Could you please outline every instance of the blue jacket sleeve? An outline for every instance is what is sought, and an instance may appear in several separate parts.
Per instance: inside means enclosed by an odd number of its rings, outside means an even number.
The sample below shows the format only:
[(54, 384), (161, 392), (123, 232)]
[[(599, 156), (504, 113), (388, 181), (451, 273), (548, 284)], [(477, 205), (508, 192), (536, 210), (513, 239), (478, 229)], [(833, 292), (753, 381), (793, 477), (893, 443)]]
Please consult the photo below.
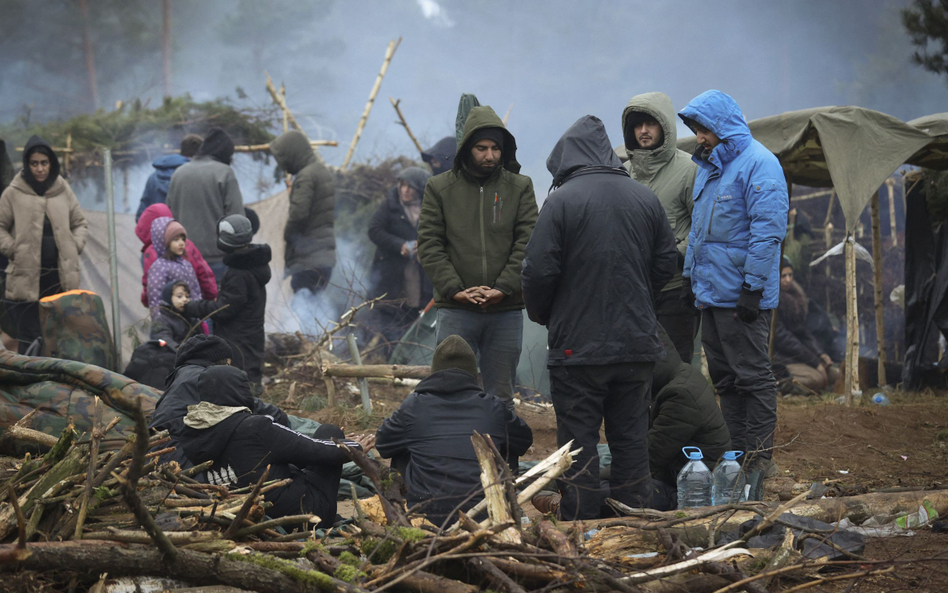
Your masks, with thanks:
[(785, 179), (768, 171), (761, 176), (751, 178), (745, 191), (745, 201), (750, 224), (750, 237), (744, 270), (745, 274), (744, 281), (751, 291), (763, 290), (774, 267), (774, 263), (786, 234), (789, 202)]
[(147, 180), (138, 208), (135, 219), (136, 224), (146, 208), (156, 202), (157, 192), (157, 177), (155, 172)]
[(521, 273), (521, 282), (526, 309), (530, 319), (542, 325), (548, 325), (559, 276), (562, 269), (562, 245), (563, 235), (561, 207), (551, 195), (540, 211), (535, 228), (526, 248)]

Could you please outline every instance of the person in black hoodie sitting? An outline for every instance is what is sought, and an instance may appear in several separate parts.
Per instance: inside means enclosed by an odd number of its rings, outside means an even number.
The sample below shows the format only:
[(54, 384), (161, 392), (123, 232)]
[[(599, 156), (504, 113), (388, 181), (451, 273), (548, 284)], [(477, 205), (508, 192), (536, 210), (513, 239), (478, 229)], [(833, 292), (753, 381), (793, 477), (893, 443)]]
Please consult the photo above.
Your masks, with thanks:
[(201, 319), (213, 313), (214, 333), (236, 346), (234, 365), (246, 372), (257, 394), (260, 390), (265, 342), (264, 326), (266, 303), (266, 285), (272, 276), (270, 268), (271, 252), (268, 244), (251, 244), (253, 233), (251, 222), (244, 215), (229, 215), (219, 221), (217, 245), (226, 254), (223, 261), (227, 268), (216, 300), (193, 300), (184, 307), (186, 316)]
[[(167, 388), (157, 403), (149, 425), (154, 431), (169, 430), (172, 441), (161, 447), (174, 446), (179, 448), (168, 456), (163, 456), (163, 461), (175, 460), (185, 469), (193, 465), (184, 454), (180, 447), (179, 439), (184, 426), (183, 420), (189, 406), (199, 403), (201, 399), (198, 387), (199, 379), (204, 370), (216, 365), (230, 365), (234, 355), (231, 346), (219, 336), (201, 334), (190, 338), (178, 347), (174, 370), (168, 377), (166, 381)], [(287, 414), (274, 405), (253, 397), (253, 403), (250, 407), (254, 413), (268, 415), (281, 425), (289, 426)]]
[[(290, 484), (265, 492), (265, 499), (273, 504), (266, 512), (272, 518), (302, 514), (314, 514), (320, 517), (319, 527), (329, 527), (336, 519), (336, 499), (343, 464), (348, 460), (347, 454), (332, 439), (344, 440), (343, 430), (329, 424), (322, 424), (311, 437), (294, 431), (276, 422), (271, 416), (252, 413), (255, 402), (245, 373), (231, 366), (212, 366), (203, 371), (198, 380), (199, 403), (189, 406), (181, 436), (181, 446), (192, 464), (214, 461), (208, 473), (212, 482), (237, 488), (255, 485), (269, 465), (269, 480), (292, 479)], [(356, 440), (345, 440), (346, 445), (366, 450), (372, 446), (373, 437), (362, 437)]]
[(420, 382), (414, 391), (378, 429), (376, 448), (383, 458), (392, 458), (392, 464), (404, 477), (408, 488), (407, 501), (410, 506), (419, 505), (416, 509), (427, 514), (432, 523), (441, 524), (458, 508), (468, 510), (483, 498), (479, 464), (470, 438), (475, 431), (490, 438), (514, 469), (518, 459), (533, 443), (532, 430), (503, 401), (484, 392), (477, 382), (477, 365), (474, 352), (464, 339), (453, 334), (439, 344), (434, 353), (430, 375)]

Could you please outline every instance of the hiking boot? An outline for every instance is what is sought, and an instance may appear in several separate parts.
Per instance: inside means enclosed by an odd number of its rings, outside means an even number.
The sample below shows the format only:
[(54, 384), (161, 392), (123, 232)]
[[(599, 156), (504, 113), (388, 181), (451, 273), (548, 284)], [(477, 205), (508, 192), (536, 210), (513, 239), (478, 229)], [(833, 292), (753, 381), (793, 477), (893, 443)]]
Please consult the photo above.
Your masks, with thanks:
[(545, 515), (550, 515), (557, 516), (558, 511), (561, 500), (561, 495), (558, 493), (541, 491), (535, 495), (531, 500), (531, 502), (538, 512)]

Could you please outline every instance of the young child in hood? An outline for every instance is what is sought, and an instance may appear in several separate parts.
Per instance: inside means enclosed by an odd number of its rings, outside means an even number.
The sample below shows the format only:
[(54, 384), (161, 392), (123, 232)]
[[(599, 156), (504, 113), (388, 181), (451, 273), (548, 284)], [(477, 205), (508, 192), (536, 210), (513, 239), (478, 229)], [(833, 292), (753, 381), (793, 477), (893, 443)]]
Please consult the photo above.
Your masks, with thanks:
[(253, 232), (250, 220), (243, 215), (229, 215), (219, 221), (217, 232), (217, 245), (225, 254), (223, 262), (227, 267), (220, 286), (219, 297), (215, 300), (193, 300), (185, 306), (185, 315), (201, 319), (213, 313), (214, 333), (227, 341), (235, 347), (233, 365), (245, 371), (256, 390), (260, 388), (265, 343), (264, 322), (266, 303), (266, 285), (271, 277), (270, 263), (272, 254), (268, 244), (251, 244)]
[(162, 292), (158, 318), (153, 321), (150, 333), (150, 339), (160, 341), (162, 347), (167, 346), (177, 350), (178, 345), (184, 341), (188, 334), (207, 333), (204, 327), (192, 332), (190, 331), (199, 320), (186, 317), (184, 310), (186, 305), (191, 299), (190, 287), (186, 281), (176, 280), (166, 284)]
[(159, 318), (163, 290), (168, 282), (180, 280), (188, 284), (192, 298), (202, 298), (202, 292), (192, 265), (185, 257), (187, 234), (183, 226), (178, 222), (168, 217), (159, 217), (152, 222), (151, 229), (152, 243), (159, 258), (150, 267), (147, 276), (148, 304), (153, 321)]
[[(173, 218), (170, 208), (164, 202), (148, 206), (143, 212), (136, 225), (135, 232), (138, 237), (143, 243), (142, 254), (143, 271), (141, 301), (144, 307), (148, 307), (147, 279), (150, 268), (159, 257), (152, 243), (151, 226), (155, 219), (162, 217)], [(210, 299), (217, 299), (218, 289), (214, 274), (197, 247), (190, 239), (186, 239), (185, 258), (191, 263), (198, 280), (203, 298)]]

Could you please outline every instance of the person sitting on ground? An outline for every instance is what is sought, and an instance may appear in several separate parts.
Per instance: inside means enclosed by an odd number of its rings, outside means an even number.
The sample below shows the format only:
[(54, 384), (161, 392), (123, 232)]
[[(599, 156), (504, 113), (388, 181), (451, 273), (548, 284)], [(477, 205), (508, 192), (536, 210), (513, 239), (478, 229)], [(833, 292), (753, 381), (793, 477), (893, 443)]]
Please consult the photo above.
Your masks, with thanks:
[(190, 288), (185, 281), (172, 281), (167, 283), (162, 293), (159, 317), (152, 322), (149, 340), (136, 348), (125, 370), (124, 375), (143, 384), (162, 390), (165, 385), (165, 378), (174, 370), (176, 353), (179, 346), (188, 337), (189, 331), (207, 333), (204, 328), (199, 329), (195, 328), (199, 321), (187, 318), (184, 313), (184, 305), (190, 301)]
[(783, 258), (781, 263), (780, 298), (777, 313), (776, 333), (774, 343), (774, 359), (776, 363), (785, 367), (789, 378), (785, 392), (801, 394), (819, 393), (836, 382), (839, 374), (838, 368), (832, 359), (808, 329), (808, 298), (800, 284), (794, 280), (793, 267), (788, 258)]
[(247, 372), (256, 392), (260, 391), (265, 343), (264, 318), (267, 298), (266, 285), (271, 277), (271, 250), (268, 244), (251, 244), (253, 230), (250, 222), (244, 215), (230, 215), (219, 221), (217, 246), (226, 254), (223, 261), (227, 268), (221, 283), (219, 295), (216, 300), (193, 300), (185, 306), (186, 316), (202, 319), (212, 314), (214, 333), (228, 341), (236, 348), (234, 365)]
[(179, 154), (174, 153), (160, 156), (151, 165), (156, 169), (147, 180), (136, 214), (136, 222), (140, 220), (145, 210), (153, 204), (165, 204), (171, 179), (178, 167), (191, 161), (191, 157), (195, 155), (203, 143), (203, 138), (195, 134), (188, 134), (181, 141)]
[(160, 317), (160, 309), (163, 291), (168, 282), (180, 280), (188, 284), (190, 294), (195, 298), (203, 298), (194, 268), (186, 256), (187, 234), (182, 224), (170, 218), (162, 217), (153, 220), (151, 231), (152, 243), (158, 257), (148, 270), (147, 278), (148, 304), (153, 321)]
[(181, 447), (188, 458), (195, 465), (211, 460), (214, 464), (207, 472), (211, 483), (237, 488), (252, 486), (257, 483), (269, 466), (268, 480), (291, 480), (290, 484), (267, 491), (264, 495), (266, 501), (273, 504), (266, 512), (272, 518), (305, 514), (317, 515), (320, 519), (316, 527), (323, 528), (331, 526), (336, 520), (336, 499), (343, 466), (348, 460), (348, 454), (332, 440), (344, 441), (347, 446), (368, 451), (372, 446), (375, 437), (363, 435), (347, 441), (342, 430), (330, 424), (323, 424), (310, 436), (296, 432), (276, 422), (272, 417), (252, 412), (255, 402), (246, 373), (229, 366), (213, 366), (202, 371), (196, 385), (201, 402), (188, 406), (180, 439)]
[(479, 464), (470, 438), (475, 431), (490, 438), (514, 469), (517, 465), (517, 460), (533, 443), (531, 428), (497, 397), (486, 394), (476, 381), (477, 367), (474, 352), (464, 339), (452, 334), (441, 342), (435, 350), (429, 376), (422, 380), (394, 413), (382, 423), (377, 433), (376, 449), (385, 458), (392, 458), (392, 465), (404, 476), (408, 489), (407, 500), (410, 507), (417, 505), (416, 510), (426, 513), (431, 522), (442, 524), (457, 509), (468, 510), (483, 498)]
[(377, 246), (370, 276), (372, 297), (385, 296), (385, 302), (377, 305), (373, 310), (373, 325), (390, 343), (399, 341), (409, 326), (415, 321), (432, 298), (433, 288), (417, 257), (417, 228), (421, 207), (421, 200), (429, 175), (424, 169), (409, 166), (397, 175), (398, 182), (388, 193), (387, 198), (377, 209), (370, 222), (368, 232), (369, 239)]
[[(199, 403), (201, 399), (198, 390), (198, 380), (204, 370), (216, 365), (231, 365), (234, 355), (231, 345), (219, 336), (199, 334), (190, 338), (179, 346), (175, 360), (175, 368), (166, 381), (167, 387), (157, 403), (149, 425), (150, 429), (157, 431), (168, 430), (173, 441), (162, 447), (177, 446), (180, 433), (184, 427), (183, 420), (189, 406)], [(254, 398), (251, 409), (255, 414), (269, 415), (279, 424), (289, 427), (289, 419), (284, 411), (272, 404)], [(186, 468), (192, 465), (179, 447), (170, 457), (163, 457), (164, 461), (174, 460)]]
[[(163, 217), (173, 218), (169, 207), (163, 203), (151, 205), (144, 210), (135, 227), (135, 233), (142, 242), (142, 258), (143, 270), (141, 300), (143, 306), (148, 307), (147, 279), (150, 268), (160, 258), (152, 242), (151, 225), (157, 219)], [(190, 239), (186, 238), (184, 258), (192, 265), (200, 287), (202, 299), (217, 299), (218, 291), (217, 282), (213, 272), (197, 247)]]

